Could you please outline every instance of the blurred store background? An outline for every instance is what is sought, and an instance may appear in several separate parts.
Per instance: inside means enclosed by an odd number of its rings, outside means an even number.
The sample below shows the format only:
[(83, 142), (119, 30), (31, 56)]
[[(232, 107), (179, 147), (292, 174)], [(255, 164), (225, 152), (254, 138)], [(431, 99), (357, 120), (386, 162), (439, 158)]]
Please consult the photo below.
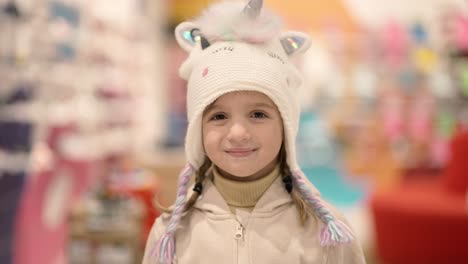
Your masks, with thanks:
[[(214, 0), (0, 0), (0, 264), (140, 263), (145, 240), (152, 223), (159, 213), (154, 206), (154, 198), (167, 207), (175, 197), (176, 177), (184, 162), (183, 145), (186, 127), (185, 106), (185, 82), (178, 77), (177, 69), (186, 55), (175, 43), (173, 32), (175, 25), (194, 16)], [(303, 111), (298, 139), (298, 157), (306, 175), (321, 190), (323, 197), (338, 206), (346, 215), (357, 232), (369, 263), (387, 264), (468, 263), (468, 2), (461, 0), (327, 0), (265, 0), (265, 4), (283, 17), (287, 27), (307, 32), (312, 36), (312, 47), (298, 64), (306, 77), (301, 99)]]

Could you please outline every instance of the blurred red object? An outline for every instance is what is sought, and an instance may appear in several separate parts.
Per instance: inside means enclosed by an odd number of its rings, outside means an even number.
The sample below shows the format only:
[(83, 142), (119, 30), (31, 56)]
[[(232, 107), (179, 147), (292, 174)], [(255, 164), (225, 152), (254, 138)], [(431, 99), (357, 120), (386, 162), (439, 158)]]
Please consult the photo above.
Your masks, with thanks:
[(451, 150), (451, 156), (444, 174), (443, 181), (443, 185), (446, 190), (450, 192), (456, 193), (460, 195), (466, 195), (468, 190), (468, 130), (464, 132), (462, 132), (453, 139), (450, 146)]
[(158, 189), (157, 185), (153, 186), (149, 186), (146, 188), (138, 188), (130, 190), (129, 189), (129, 193), (134, 197), (136, 197), (142, 200), (145, 206), (145, 218), (143, 224), (143, 229), (142, 242), (146, 242), (150, 232), (155, 220), (161, 213), (155, 208), (153, 201), (154, 196)]
[(138, 169), (127, 168), (119, 173), (108, 184), (109, 191), (116, 194), (127, 195), (139, 199), (144, 205), (145, 217), (143, 221), (143, 227), (142, 242), (145, 243), (155, 220), (161, 213), (154, 206), (153, 200), (159, 189), (159, 183), (154, 176), (149, 171)]
[(468, 259), (468, 205), (466, 199), (468, 188), (468, 130), (457, 134), (453, 139), (451, 145), (451, 156), (446, 170), (437, 177), (430, 177), (426, 179), (419, 177), (405, 180), (399, 186), (385, 192), (376, 192), (371, 199), (371, 207), (375, 223), (378, 253), (382, 261), (386, 263), (399, 264), (465, 263)]

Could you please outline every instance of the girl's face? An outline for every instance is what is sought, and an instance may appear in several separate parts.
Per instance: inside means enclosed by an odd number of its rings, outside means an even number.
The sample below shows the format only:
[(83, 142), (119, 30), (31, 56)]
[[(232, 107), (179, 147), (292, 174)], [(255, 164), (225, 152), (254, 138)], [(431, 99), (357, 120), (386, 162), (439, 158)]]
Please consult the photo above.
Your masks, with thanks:
[(283, 141), (283, 130), (282, 119), (276, 105), (264, 94), (251, 91), (237, 91), (228, 93), (220, 97), (204, 111), (202, 123), (203, 144), (207, 156), (217, 167), (223, 176), (237, 180), (254, 180), (262, 177), (270, 172), (275, 166), (277, 162), (277, 157)]

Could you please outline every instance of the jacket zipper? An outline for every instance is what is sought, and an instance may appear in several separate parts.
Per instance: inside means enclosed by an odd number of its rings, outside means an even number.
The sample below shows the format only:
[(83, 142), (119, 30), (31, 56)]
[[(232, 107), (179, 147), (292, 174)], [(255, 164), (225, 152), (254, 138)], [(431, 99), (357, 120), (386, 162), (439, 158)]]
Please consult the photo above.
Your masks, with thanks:
[(243, 235), (244, 227), (239, 223), (237, 223), (236, 229), (236, 233), (235, 238), (241, 240), (243, 240), (243, 237), (244, 233)]
[(237, 241), (237, 263), (240, 263), (240, 246), (241, 248), (244, 244), (244, 230), (245, 230), (243, 226), (239, 223), (237, 223), (236, 226), (235, 238)]

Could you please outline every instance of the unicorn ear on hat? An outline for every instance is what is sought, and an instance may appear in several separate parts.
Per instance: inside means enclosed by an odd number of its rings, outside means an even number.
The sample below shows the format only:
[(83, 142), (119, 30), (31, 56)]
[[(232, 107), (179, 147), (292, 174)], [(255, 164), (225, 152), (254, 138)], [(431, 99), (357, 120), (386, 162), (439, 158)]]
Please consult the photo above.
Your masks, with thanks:
[(196, 24), (192, 22), (182, 22), (176, 27), (175, 32), (175, 36), (178, 43), (185, 51), (190, 52), (199, 44), (202, 50), (211, 45), (207, 40), (201, 33)]
[(301, 32), (291, 31), (286, 31), (288, 32), (281, 33), (279, 37), (280, 39), (281, 44), (285, 52), (289, 57), (293, 57), (304, 52), (308, 50), (311, 44), (311, 39), (309, 38), (311, 37), (306, 34)]
[(175, 32), (175, 37), (180, 47), (189, 53), (189, 57), (182, 64), (179, 69), (179, 76), (186, 80), (189, 78), (191, 72), (195, 62), (200, 56), (201, 52), (205, 49), (211, 45), (206, 38), (202, 35), (197, 24), (190, 22), (186, 21), (181, 23), (176, 27)]

